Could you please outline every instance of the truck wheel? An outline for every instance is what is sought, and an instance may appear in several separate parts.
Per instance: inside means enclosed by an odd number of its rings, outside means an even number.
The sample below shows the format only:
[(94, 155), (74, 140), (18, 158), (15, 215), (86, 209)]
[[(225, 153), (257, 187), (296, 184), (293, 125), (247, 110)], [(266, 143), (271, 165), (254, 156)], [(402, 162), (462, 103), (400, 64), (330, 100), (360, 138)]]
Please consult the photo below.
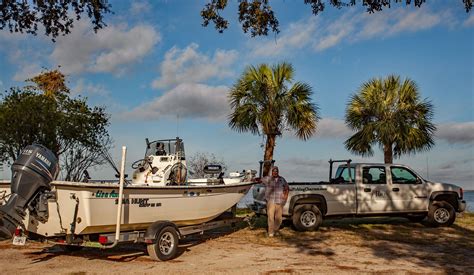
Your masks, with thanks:
[(296, 207), (292, 218), (293, 224), (297, 231), (314, 231), (318, 229), (322, 222), (322, 215), (320, 211), (316, 205), (303, 204)]
[(429, 206), (428, 217), (428, 221), (431, 225), (435, 227), (442, 226), (449, 226), (453, 224), (455, 220), (455, 212), (454, 208), (450, 203), (443, 201), (435, 201)]
[(159, 232), (156, 239), (154, 243), (147, 245), (147, 249), (149, 256), (158, 261), (166, 261), (172, 259), (176, 256), (177, 252), (178, 244), (179, 241), (178, 234), (175, 228), (171, 226), (166, 226)]

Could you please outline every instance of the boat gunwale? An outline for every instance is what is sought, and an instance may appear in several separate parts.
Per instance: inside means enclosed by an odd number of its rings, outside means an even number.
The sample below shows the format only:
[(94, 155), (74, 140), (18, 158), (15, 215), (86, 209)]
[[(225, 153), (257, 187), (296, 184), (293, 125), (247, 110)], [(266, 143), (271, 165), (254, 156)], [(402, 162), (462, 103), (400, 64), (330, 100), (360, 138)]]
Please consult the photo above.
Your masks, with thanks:
[[(172, 190), (201, 189), (207, 189), (211, 188), (213, 189), (239, 187), (247, 187), (245, 186), (256, 184), (256, 181), (249, 181), (243, 182), (226, 184), (204, 185), (197, 185), (165, 186), (149, 186), (139, 185), (141, 186), (128, 185), (124, 186), (124, 189), (139, 189), (152, 190), (156, 189), (163, 190)], [(57, 181), (53, 181), (50, 185), (59, 187), (63, 186), (79, 188), (110, 188), (115, 189), (119, 187), (118, 183), (107, 182), (101, 183), (89, 183), (79, 182)], [(10, 185), (10, 181), (6, 182), (0, 182), (0, 185)]]

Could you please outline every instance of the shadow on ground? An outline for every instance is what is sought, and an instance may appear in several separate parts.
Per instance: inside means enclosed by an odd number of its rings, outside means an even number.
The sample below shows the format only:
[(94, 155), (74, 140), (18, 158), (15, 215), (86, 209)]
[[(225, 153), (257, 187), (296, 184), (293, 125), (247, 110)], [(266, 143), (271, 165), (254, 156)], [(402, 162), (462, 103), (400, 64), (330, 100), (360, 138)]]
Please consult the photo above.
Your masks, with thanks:
[[(46, 247), (39, 251), (31, 252), (25, 252), (24, 254), (32, 259), (32, 263), (46, 262), (56, 257), (65, 255), (85, 258), (91, 260), (98, 260), (96, 259), (118, 262), (128, 262), (135, 261), (154, 262), (148, 255), (145, 243), (122, 243), (111, 249), (104, 249), (84, 247), (81, 249), (69, 249), (62, 245), (54, 245)], [(232, 233), (245, 227), (246, 223), (240, 223), (233, 227), (224, 227), (208, 231), (203, 234), (197, 234), (191, 235), (181, 240), (178, 249), (178, 253), (176, 258), (169, 262), (180, 262), (177, 258), (191, 249), (191, 247), (201, 244), (209, 240), (215, 239)]]
[[(453, 273), (471, 273), (474, 269), (474, 213), (464, 213), (462, 217), (458, 218), (455, 224), (450, 227), (433, 228), (423, 223), (415, 223), (403, 218), (350, 218), (335, 220), (325, 220), (317, 232), (297, 232), (287, 224), (276, 239), (281, 243), (295, 247), (299, 253), (305, 253), (309, 255), (320, 255), (337, 259), (338, 256), (331, 247), (339, 245), (351, 245), (370, 249), (374, 257), (392, 261), (403, 258), (419, 266), (437, 268), (440, 272)], [(253, 218), (251, 229), (260, 231), (261, 238), (266, 236), (266, 217)], [(268, 238), (262, 238), (262, 243), (265, 243)]]

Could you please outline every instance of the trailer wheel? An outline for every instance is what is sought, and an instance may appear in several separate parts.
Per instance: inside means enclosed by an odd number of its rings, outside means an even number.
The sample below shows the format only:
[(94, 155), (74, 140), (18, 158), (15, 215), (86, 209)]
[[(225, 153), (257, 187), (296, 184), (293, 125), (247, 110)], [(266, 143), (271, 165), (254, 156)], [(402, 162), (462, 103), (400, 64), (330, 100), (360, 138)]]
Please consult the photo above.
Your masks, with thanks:
[(155, 242), (151, 244), (147, 245), (147, 249), (149, 256), (158, 261), (166, 261), (172, 259), (176, 256), (179, 241), (178, 234), (175, 228), (171, 226), (166, 226), (158, 233)]
[(294, 227), (299, 231), (314, 231), (318, 229), (322, 222), (322, 216), (321, 212), (317, 206), (308, 204), (304, 204), (302, 205), (298, 205), (295, 209), (292, 219)]

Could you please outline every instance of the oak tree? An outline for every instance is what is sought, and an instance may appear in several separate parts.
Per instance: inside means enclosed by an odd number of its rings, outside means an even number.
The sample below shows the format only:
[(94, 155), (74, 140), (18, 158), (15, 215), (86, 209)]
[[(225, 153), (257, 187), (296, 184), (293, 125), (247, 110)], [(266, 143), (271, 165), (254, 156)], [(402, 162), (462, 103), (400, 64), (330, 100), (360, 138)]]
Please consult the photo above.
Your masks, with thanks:
[(111, 12), (111, 6), (107, 0), (34, 0), (30, 1), (22, 0), (0, 0), (0, 29), (7, 29), (11, 32), (29, 33), (35, 35), (37, 34), (39, 30), (44, 30), (45, 35), (51, 36), (53, 41), (59, 36), (69, 34), (73, 26), (74, 22), (79, 20), (83, 17), (88, 17), (91, 21), (94, 31), (96, 31), (107, 25), (103, 21), (104, 15)]
[[(246, 33), (250, 32), (252, 37), (256, 36), (267, 35), (270, 30), (275, 33), (279, 33), (279, 22), (270, 4), (270, 0), (239, 0), (238, 9), (238, 19), (242, 26), (243, 31)], [(331, 6), (337, 8), (349, 7), (359, 5), (364, 6), (369, 13), (374, 13), (391, 7), (393, 3), (401, 3), (405, 2), (406, 6), (410, 6), (413, 2), (415, 7), (420, 7), (427, 0), (363, 0), (359, 1), (353, 0), (303, 0), (305, 4), (310, 6), (313, 14), (316, 15), (325, 10), (326, 6)], [(206, 27), (211, 23), (213, 23), (217, 31), (221, 33), (229, 27), (229, 21), (220, 14), (228, 7), (228, 0), (211, 0), (204, 7), (201, 12), (201, 16), (203, 20), (202, 25)], [(467, 13), (473, 8), (473, 0), (461, 0)]]

